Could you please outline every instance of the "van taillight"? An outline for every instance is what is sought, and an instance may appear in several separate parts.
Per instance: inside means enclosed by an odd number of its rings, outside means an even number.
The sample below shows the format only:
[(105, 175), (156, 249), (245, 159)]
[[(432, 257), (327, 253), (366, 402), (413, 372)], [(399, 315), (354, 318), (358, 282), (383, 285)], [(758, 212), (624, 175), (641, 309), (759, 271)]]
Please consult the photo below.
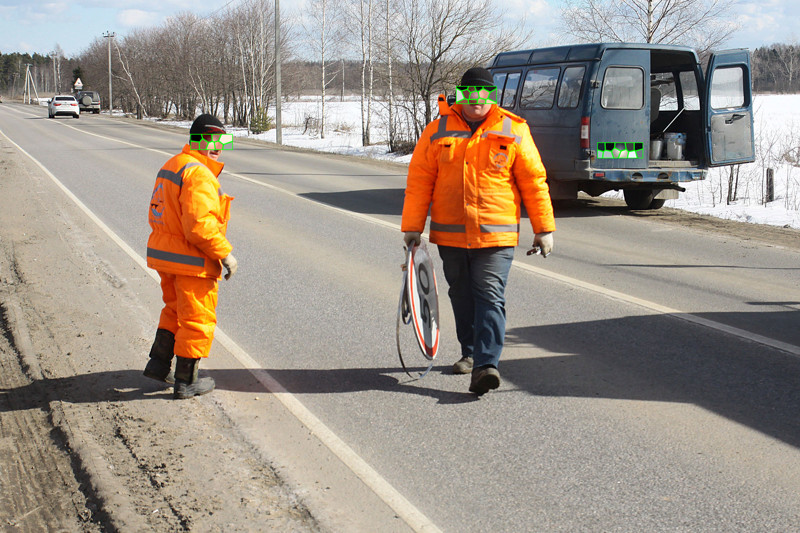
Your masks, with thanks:
[(590, 149), (590, 144), (589, 142), (590, 138), (590, 128), (590, 117), (581, 117), (580, 140), (580, 148), (585, 149)]

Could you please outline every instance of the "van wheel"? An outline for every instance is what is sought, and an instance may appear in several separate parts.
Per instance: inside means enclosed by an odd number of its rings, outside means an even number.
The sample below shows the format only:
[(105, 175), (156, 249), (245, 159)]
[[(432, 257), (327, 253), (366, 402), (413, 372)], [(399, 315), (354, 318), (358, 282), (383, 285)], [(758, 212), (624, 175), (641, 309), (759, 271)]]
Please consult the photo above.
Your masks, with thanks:
[(662, 208), (664, 205), (666, 200), (664, 199), (653, 199), (649, 207), (650, 210), (656, 210)]
[(633, 210), (643, 210), (652, 209), (653, 202), (658, 202), (654, 199), (656, 192), (651, 190), (632, 189), (634, 190), (623, 190), (624, 198), (627, 206)]

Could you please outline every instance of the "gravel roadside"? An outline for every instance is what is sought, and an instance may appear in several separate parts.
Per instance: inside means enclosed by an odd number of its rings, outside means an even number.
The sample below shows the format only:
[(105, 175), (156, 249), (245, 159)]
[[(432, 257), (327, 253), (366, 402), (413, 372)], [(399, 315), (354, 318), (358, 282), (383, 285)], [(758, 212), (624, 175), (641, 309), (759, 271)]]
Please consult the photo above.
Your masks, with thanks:
[(158, 286), (75, 207), (42, 171), (0, 136), (0, 191), (4, 200), (0, 215), (0, 474), (0, 530), (13, 531), (319, 531), (324, 529), (260, 450), (253, 448), (211, 395), (189, 401), (171, 401), (171, 390), (141, 375), (160, 307)]

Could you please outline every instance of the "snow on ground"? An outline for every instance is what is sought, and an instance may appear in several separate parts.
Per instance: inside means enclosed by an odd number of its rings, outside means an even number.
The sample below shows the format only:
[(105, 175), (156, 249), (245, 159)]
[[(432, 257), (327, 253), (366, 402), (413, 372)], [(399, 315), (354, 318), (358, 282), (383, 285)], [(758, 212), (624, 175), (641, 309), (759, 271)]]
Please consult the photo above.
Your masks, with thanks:
[[(739, 181), (739, 200), (726, 206), (729, 166), (711, 170), (706, 180), (689, 183), (679, 199), (667, 201), (665, 205), (702, 214), (745, 222), (800, 228), (800, 153), (800, 95), (754, 95), (754, 133), (756, 148), (756, 162), (741, 166)], [(775, 200), (764, 206), (764, 196), (767, 168), (774, 169), (774, 188)]]
[[(678, 200), (667, 200), (666, 206), (717, 217), (746, 222), (789, 227), (800, 229), (800, 95), (755, 95), (754, 100), (754, 129), (757, 162), (740, 166), (738, 199), (729, 205), (726, 201), (729, 166), (711, 170), (706, 180), (686, 184), (686, 190)], [(384, 107), (378, 104), (373, 108), (371, 140), (378, 143), (365, 148), (361, 146), (361, 112), (359, 99), (346, 98), (342, 101), (336, 97), (325, 102), (326, 127), (324, 139), (315, 131), (304, 127), (307, 117), (317, 118), (321, 116), (321, 105), (319, 99), (306, 99), (284, 103), (281, 108), (283, 144), (328, 152), (408, 163), (411, 155), (397, 156), (387, 151)], [(766, 168), (774, 168), (775, 200), (764, 206)], [(242, 128), (234, 128), (229, 131), (234, 135), (275, 142), (277, 132), (273, 130), (255, 135)], [(190, 122), (163, 122), (189, 128)], [(620, 193), (607, 193), (616, 197)]]

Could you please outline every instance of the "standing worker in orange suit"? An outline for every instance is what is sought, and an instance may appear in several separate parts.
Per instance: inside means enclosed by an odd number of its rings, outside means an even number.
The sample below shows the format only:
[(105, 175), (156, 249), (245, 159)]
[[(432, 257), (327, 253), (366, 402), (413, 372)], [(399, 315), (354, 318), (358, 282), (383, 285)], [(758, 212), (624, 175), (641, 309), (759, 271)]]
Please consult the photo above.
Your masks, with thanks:
[(444, 96), (440, 96), (440, 116), (425, 128), (414, 150), (408, 172), (401, 226), (407, 246), (418, 244), (430, 210), (430, 241), (438, 245), (456, 324), (456, 332), (461, 348), (461, 359), (452, 366), (455, 374), (471, 373), (470, 391), (480, 395), (498, 387), (500, 383), (498, 365), (504, 342), (506, 320), (505, 287), (519, 236), (521, 201), (525, 204), (535, 235), (533, 246), (545, 257), (552, 251), (555, 225), (545, 170), (527, 124), (523, 119), (499, 107), (492, 75), (485, 68), (475, 67), (466, 71), (457, 90), (456, 105), (447, 106)]
[[(225, 279), (229, 279), (237, 271), (237, 262), (232, 253), (232, 246), (226, 237), (232, 197), (223, 193), (218, 180), (224, 164), (218, 161), (221, 150), (230, 147), (231, 138), (215, 115), (203, 114), (196, 118), (190, 129), (190, 141), (181, 152), (168, 160), (158, 173), (149, 208), (149, 223), (152, 230), (147, 245), (147, 265), (159, 272), (164, 304), (144, 375), (153, 379), (174, 384), (174, 399), (185, 399), (211, 392), (216, 385), (211, 377), (198, 377), (198, 361), (208, 356), (216, 327), (216, 309), (218, 298), (218, 281), (224, 265), (226, 270)], [(176, 358), (175, 372), (171, 374), (171, 362), (174, 354)]]

